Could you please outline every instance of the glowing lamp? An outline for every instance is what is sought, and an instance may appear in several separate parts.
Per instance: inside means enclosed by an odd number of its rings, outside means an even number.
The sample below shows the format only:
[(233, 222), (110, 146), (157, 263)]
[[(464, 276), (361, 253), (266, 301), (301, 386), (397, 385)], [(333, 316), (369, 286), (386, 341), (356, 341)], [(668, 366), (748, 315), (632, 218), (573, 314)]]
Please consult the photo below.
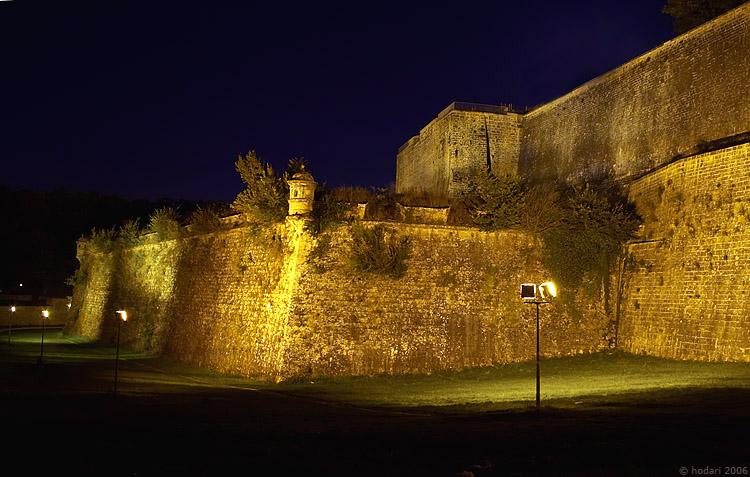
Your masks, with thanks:
[(539, 291), (542, 299), (551, 298), (556, 297), (557, 292), (554, 283), (550, 282), (544, 282), (539, 287)]
[(117, 310), (116, 313), (120, 315), (120, 317), (123, 322), (127, 321), (127, 312), (124, 310)]
[(539, 409), (541, 400), (540, 387), (540, 331), (539, 308), (540, 304), (547, 304), (551, 303), (552, 298), (556, 297), (557, 293), (554, 283), (550, 282), (544, 282), (538, 286), (532, 283), (521, 284), (521, 297), (525, 303), (536, 305), (536, 408)]
[(10, 309), (11, 312), (15, 312), (16, 311), (16, 307), (15, 306), (11, 306)]
[(41, 312), (44, 318), (48, 318), (49, 316), (49, 311), (47, 310), (42, 310), (42, 312)]

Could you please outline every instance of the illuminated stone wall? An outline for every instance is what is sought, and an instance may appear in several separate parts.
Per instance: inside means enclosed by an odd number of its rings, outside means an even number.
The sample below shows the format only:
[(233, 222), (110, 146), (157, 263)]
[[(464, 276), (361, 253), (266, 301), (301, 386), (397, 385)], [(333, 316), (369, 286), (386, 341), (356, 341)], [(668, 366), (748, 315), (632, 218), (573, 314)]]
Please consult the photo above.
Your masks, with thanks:
[(573, 182), (602, 173), (612, 174), (618, 178), (634, 177), (669, 162), (677, 156), (699, 152), (708, 143), (750, 131), (750, 2), (724, 15), (668, 42), (581, 86), (567, 94), (524, 115), (519, 169), (521, 173), (539, 177), (562, 176)]
[(9, 306), (3, 306), (0, 310), (0, 326), (41, 326), (42, 310), (47, 310), (50, 316), (44, 321), (48, 325), (65, 325), (68, 318), (68, 299), (62, 298), (46, 298), (47, 305), (18, 305), (15, 312), (11, 311)]
[[(511, 172), (534, 178), (562, 177), (571, 182), (578, 182), (594, 176), (610, 175), (620, 179), (634, 178), (677, 158), (708, 150), (714, 141), (750, 137), (750, 3), (747, 3), (628, 62), (525, 114), (461, 111), (452, 104), (399, 149), (397, 160), (396, 188), (399, 193), (412, 190), (456, 194), (463, 192), (471, 174), (486, 167), (486, 144), (484, 118), (488, 121), (493, 170), (502, 173)], [(473, 105), (494, 111), (499, 106)]]
[(677, 359), (750, 361), (750, 143), (682, 159), (632, 183), (629, 197), (636, 202), (639, 211), (646, 221), (643, 232), (643, 241), (630, 246), (630, 256), (625, 267), (627, 278), (621, 309), (619, 347), (627, 351)]
[[(348, 243), (351, 239), (348, 229), (342, 228), (332, 235), (330, 249), (319, 258), (315, 258), (302, 276), (295, 300), (292, 328), (296, 339), (289, 347), (289, 365), (295, 374), (323, 374), (330, 375), (419, 372), (487, 365), (532, 359), (535, 352), (535, 308), (519, 300), (519, 285), (527, 281), (539, 283), (549, 278), (541, 266), (534, 238), (519, 232), (481, 232), (476, 229), (420, 225), (386, 224), (391, 233), (412, 239), (412, 255), (405, 276), (397, 280), (388, 277), (354, 272), (349, 264)], [(559, 306), (542, 306), (542, 351), (547, 357), (600, 350), (608, 346), (609, 321), (593, 303), (582, 302), (582, 317), (573, 318)]]
[[(453, 103), (399, 149), (397, 159), (396, 188), (398, 193), (413, 191), (432, 192), (442, 194), (457, 194), (464, 190), (473, 174), (487, 169), (487, 150), (489, 145), (492, 170), (497, 174), (516, 173), (519, 154), (520, 116), (499, 106), (477, 105), (465, 103)], [(481, 110), (477, 111), (466, 110), (472, 108)]]
[(73, 307), (79, 311), (76, 319), (69, 324), (69, 331), (105, 341), (113, 341), (116, 329), (115, 309), (128, 309), (129, 320), (122, 328), (122, 342), (127, 346), (154, 351), (184, 362), (247, 375), (275, 376), (281, 373), (286, 324), (290, 308), (289, 301), (298, 274), (295, 269), (299, 247), (303, 242), (296, 238), (294, 226), (269, 228), (245, 227), (161, 242), (151, 235), (145, 245), (107, 253), (79, 255), (89, 280), (75, 290)]
[[(412, 254), (405, 276), (399, 279), (354, 271), (350, 258), (351, 229), (343, 226), (327, 238), (315, 238), (300, 230), (293, 221), (271, 230), (248, 226), (183, 239), (145, 245), (108, 254), (90, 254), (82, 257), (89, 281), (75, 290), (74, 310), (81, 310), (69, 330), (111, 342), (116, 332), (115, 309), (127, 308), (130, 321), (121, 329), (126, 346), (149, 349), (181, 361), (232, 373), (273, 378), (303, 375), (348, 375), (429, 371), (486, 365), (532, 359), (534, 351), (534, 307), (522, 304), (517, 296), (520, 283), (528, 281), (540, 282), (548, 278), (541, 267), (533, 238), (518, 232), (488, 233), (466, 228), (386, 223), (389, 232), (412, 239)], [(542, 307), (542, 348), (545, 355), (552, 356), (593, 351), (607, 347), (612, 331), (611, 323), (594, 302), (581, 301), (581, 314), (568, 315), (563, 306)]]

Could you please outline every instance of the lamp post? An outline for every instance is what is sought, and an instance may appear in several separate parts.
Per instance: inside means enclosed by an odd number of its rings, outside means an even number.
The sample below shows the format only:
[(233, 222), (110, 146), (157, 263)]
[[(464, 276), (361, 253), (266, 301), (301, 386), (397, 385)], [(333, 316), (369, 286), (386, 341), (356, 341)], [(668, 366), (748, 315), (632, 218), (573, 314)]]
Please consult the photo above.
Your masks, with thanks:
[(49, 311), (45, 309), (41, 311), (42, 317), (42, 326), (41, 343), (41, 347), (40, 356), (38, 362), (40, 364), (44, 363), (43, 362), (44, 338), (45, 326), (45, 321), (49, 316)]
[(118, 324), (117, 332), (116, 349), (115, 373), (114, 382), (114, 389), (113, 394), (116, 395), (117, 394), (118, 372), (119, 355), (120, 337), (120, 331), (122, 322), (127, 321), (127, 312), (124, 310), (118, 310), (115, 314), (119, 315), (117, 320)]
[(552, 282), (545, 282), (538, 286), (534, 284), (521, 284), (521, 298), (528, 304), (536, 304), (536, 409), (539, 410), (540, 406), (540, 332), (539, 305), (544, 304), (551, 303), (551, 299), (557, 296), (556, 288)]
[(8, 328), (8, 343), (11, 343), (11, 334), (13, 322), (13, 317), (15, 313), (16, 309), (16, 307), (11, 305), (10, 310), (11, 311), (10, 322)]

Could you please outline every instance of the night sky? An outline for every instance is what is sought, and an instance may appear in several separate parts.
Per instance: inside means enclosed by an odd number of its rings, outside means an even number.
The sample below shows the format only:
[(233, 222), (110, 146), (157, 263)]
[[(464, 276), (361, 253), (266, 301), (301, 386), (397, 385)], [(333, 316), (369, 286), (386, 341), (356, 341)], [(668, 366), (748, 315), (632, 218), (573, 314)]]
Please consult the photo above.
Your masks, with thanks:
[(394, 180), (397, 149), (453, 101), (508, 104), (519, 110), (548, 101), (673, 37), (670, 17), (660, 12), (665, 0), (575, 1), (383, 3), (297, 4), (270, 2), (198, 7), (188, 3), (130, 2), (58, 2), (52, 4), (22, 1), (0, 2), (1, 100), (0, 107), (0, 184), (14, 189), (96, 191), (130, 198), (162, 198), (231, 201), (243, 187), (233, 166), (238, 154), (254, 149), (280, 171), (291, 157), (304, 156), (317, 181), (333, 185), (386, 186)]

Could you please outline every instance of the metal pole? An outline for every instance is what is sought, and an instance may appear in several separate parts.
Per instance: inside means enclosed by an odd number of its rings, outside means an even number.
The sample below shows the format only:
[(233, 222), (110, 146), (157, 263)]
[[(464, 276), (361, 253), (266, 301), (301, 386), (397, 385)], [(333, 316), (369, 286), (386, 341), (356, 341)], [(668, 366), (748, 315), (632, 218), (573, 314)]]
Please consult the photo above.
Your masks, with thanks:
[(9, 345), (11, 342), (11, 338), (12, 324), (12, 318), (15, 312), (15, 305), (11, 310), (11, 316), (9, 325), (8, 330), (8, 341)]
[(43, 361), (43, 357), (44, 341), (45, 321), (45, 317), (43, 315), (42, 320), (42, 324), (41, 345), (41, 351), (39, 361), (40, 365)]
[(118, 371), (119, 354), (120, 336), (120, 330), (122, 321), (118, 315), (118, 326), (116, 352), (115, 374), (114, 389), (114, 395), (118, 394), (117, 393)]
[(540, 407), (540, 334), (539, 311), (539, 307), (540, 303), (536, 301), (536, 409), (538, 410)]

